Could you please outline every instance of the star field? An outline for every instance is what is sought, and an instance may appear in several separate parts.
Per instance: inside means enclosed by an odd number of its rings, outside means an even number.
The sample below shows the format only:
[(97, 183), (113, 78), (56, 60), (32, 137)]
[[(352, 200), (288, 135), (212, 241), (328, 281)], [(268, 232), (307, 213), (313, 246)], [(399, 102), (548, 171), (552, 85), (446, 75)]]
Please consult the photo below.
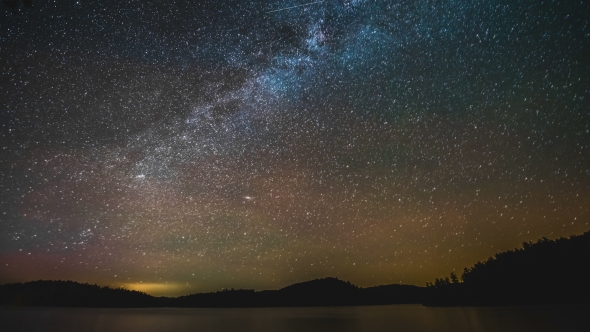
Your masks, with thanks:
[(0, 8), (0, 283), (45, 279), (65, 279), (138, 289), (156, 295), (177, 295), (228, 288), (272, 289), (315, 278), (333, 276), (364, 286), (393, 283), (422, 284), (527, 241), (582, 233), (590, 229), (590, 5), (583, 1), (466, 1), (336, 0), (313, 3), (309, 1), (106, 1), (78, 1), (33, 2), (33, 7)]

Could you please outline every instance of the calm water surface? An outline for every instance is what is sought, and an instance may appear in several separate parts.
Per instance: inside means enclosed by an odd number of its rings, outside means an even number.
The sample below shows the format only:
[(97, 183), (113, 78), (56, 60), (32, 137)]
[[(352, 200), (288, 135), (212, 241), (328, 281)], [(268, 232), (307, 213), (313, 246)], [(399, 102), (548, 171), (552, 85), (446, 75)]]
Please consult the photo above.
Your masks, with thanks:
[(0, 330), (5, 331), (197, 331), (279, 331), (367, 331), (371, 332), (386, 331), (447, 331), (451, 332), (470, 331), (590, 331), (590, 306), (561, 306), (491, 307), (473, 308), (467, 307), (445, 308), (431, 308), (418, 305), (392, 305), (386, 306), (351, 307), (287, 308), (219, 309), (189, 309), (179, 308), (137, 309), (78, 309), (32, 308), (18, 309), (0, 308)]

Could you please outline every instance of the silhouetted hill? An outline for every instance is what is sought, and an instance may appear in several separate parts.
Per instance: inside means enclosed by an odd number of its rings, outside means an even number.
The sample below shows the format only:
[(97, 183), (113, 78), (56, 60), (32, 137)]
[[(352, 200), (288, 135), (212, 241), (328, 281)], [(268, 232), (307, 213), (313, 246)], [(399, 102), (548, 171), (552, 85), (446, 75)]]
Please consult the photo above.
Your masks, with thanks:
[(359, 303), (362, 290), (349, 282), (342, 281), (336, 278), (326, 278), (322, 279), (317, 279), (291, 285), (278, 290), (279, 298), (282, 305), (289, 306), (301, 306), (307, 303), (317, 306), (352, 305)]
[(326, 278), (316, 279), (304, 282), (298, 283), (293, 284), (285, 287), (279, 290), (284, 293), (304, 293), (327, 294), (331, 294), (339, 292), (353, 292), (358, 290), (359, 288), (349, 282), (343, 281), (337, 278), (331, 277)]
[(325, 278), (294, 284), (278, 290), (267, 290), (257, 292), (253, 290), (226, 290), (210, 293), (200, 293), (174, 298), (157, 298), (141, 292), (78, 283), (71, 281), (38, 281), (23, 283), (0, 285), (0, 306), (53, 307), (221, 307), (277, 307), (366, 305), (409, 303), (420, 303), (424, 288), (410, 285), (390, 285), (373, 287), (364, 289), (336, 278)]
[(251, 290), (225, 290), (217, 292), (193, 294), (176, 298), (157, 298), (141, 292), (78, 283), (71, 281), (39, 281), (4, 285), (0, 286), (0, 306), (87, 307), (272, 307), (319, 306), (372, 305), (422, 303), (426, 305), (490, 305), (558, 303), (590, 303), (590, 271), (588, 267), (590, 260), (590, 231), (582, 235), (554, 240), (542, 239), (534, 243), (530, 242), (524, 243), (522, 248), (500, 253), (483, 262), (476, 263), (473, 267), (465, 269), (460, 279), (453, 274), (449, 277), (436, 280), (434, 284), (427, 284), (427, 288), (409, 285), (386, 285), (362, 288), (336, 278), (323, 278), (295, 284), (276, 290), (255, 291)]
[(41, 280), (37, 281), (2, 285), (0, 287), (0, 306), (56, 307), (149, 307), (158, 306), (160, 303), (158, 299), (147, 294), (136, 291), (132, 291), (124, 289), (114, 289), (107, 287), (101, 287), (96, 285), (84, 284), (71, 281), (56, 281)]
[(307, 306), (335, 306), (358, 305), (396, 304), (407, 303), (421, 303), (424, 288), (408, 285), (391, 285), (366, 288), (360, 288), (350, 283), (334, 278), (323, 278), (295, 284), (276, 290), (268, 290), (257, 292), (250, 290), (229, 290), (213, 293), (204, 293), (194, 294), (177, 298), (173, 305), (180, 307), (284, 307)]
[(476, 263), (473, 267), (464, 269), (460, 280), (452, 273), (450, 278), (437, 279), (434, 284), (428, 285), (428, 295), (425, 305), (493, 305), (516, 304), (571, 303), (586, 303), (590, 302), (590, 237), (590, 231), (581, 235), (553, 240), (542, 238), (535, 243), (529, 242), (523, 243), (522, 248), (499, 253), (485, 261)]

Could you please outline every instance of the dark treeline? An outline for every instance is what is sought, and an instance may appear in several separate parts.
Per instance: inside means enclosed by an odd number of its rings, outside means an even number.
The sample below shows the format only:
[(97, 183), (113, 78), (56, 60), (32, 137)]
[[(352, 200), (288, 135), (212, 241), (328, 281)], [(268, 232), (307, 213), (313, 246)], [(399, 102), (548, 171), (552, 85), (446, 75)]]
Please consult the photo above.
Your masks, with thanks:
[(390, 285), (365, 288), (361, 288), (336, 278), (323, 278), (296, 284), (277, 290), (256, 291), (252, 290), (226, 290), (209, 293), (199, 293), (175, 298), (155, 297), (140, 292), (78, 283), (71, 281), (37, 281), (24, 283), (10, 284), (0, 286), (0, 306), (63, 307), (219, 307), (282, 307), (305, 306), (331, 306), (421, 303), (425, 288), (411, 285)]
[(350, 283), (334, 278), (324, 278), (291, 285), (278, 290), (269, 290), (257, 292), (253, 290), (227, 290), (222, 292), (194, 294), (175, 299), (171, 306), (186, 307), (283, 307), (306, 306), (337, 306), (360, 305), (399, 304), (422, 303), (425, 288), (409, 285), (389, 285), (366, 288), (360, 288)]
[(56, 307), (145, 307), (160, 306), (158, 299), (142, 292), (134, 291), (118, 288), (101, 287), (96, 285), (84, 284), (71, 281), (58, 281), (41, 280), (25, 283), (8, 284), (0, 286), (0, 306)]
[(524, 242), (521, 248), (500, 253), (483, 262), (479, 262), (470, 268), (465, 268), (460, 278), (453, 273), (448, 278), (438, 279), (432, 284), (427, 284), (428, 295), (424, 304), (429, 305), (495, 305), (518, 304), (575, 303), (590, 303), (590, 235), (590, 231), (581, 235), (553, 240), (542, 238), (535, 243), (531, 242)]
[(463, 271), (461, 278), (452, 273), (450, 277), (438, 279), (432, 284), (428, 283), (426, 288), (408, 285), (390, 285), (362, 288), (336, 278), (325, 278), (294, 284), (278, 290), (255, 291), (251, 290), (226, 290), (210, 293), (201, 293), (173, 298), (157, 298), (141, 292), (82, 284), (70, 281), (41, 281), (0, 285), (0, 306), (75, 307), (272, 307), (370, 305), (421, 303), (427, 305), (490, 305), (568, 303), (590, 303), (590, 231), (582, 235), (554, 240), (542, 239), (534, 243), (530, 242), (524, 243), (522, 248), (500, 253)]

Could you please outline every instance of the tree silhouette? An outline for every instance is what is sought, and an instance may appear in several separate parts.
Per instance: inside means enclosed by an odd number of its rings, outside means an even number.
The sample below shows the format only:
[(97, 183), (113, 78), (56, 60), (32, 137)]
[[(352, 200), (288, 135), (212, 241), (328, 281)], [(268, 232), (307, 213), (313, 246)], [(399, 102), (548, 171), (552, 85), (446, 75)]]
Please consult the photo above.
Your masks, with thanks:
[(448, 277), (436, 278), (434, 283), (426, 282), (426, 288), (408, 285), (387, 285), (365, 288), (360, 288), (348, 282), (333, 278), (317, 279), (288, 286), (278, 290), (259, 291), (239, 289), (224, 289), (218, 292), (193, 294), (176, 298), (156, 298), (144, 293), (67, 281), (39, 281), (23, 283), (0, 285), (0, 306), (90, 307), (259, 307), (323, 306), (397, 304), (406, 303), (422, 303), (426, 305), (486, 305), (556, 303), (590, 303), (590, 271), (587, 267), (590, 260), (590, 231), (582, 235), (554, 240), (543, 238), (535, 242), (524, 242), (521, 248), (500, 253), (463, 270), (460, 280), (454, 272)]
[(499, 253), (483, 262), (477, 262), (472, 268), (464, 268), (460, 283), (454, 272), (450, 276), (450, 284), (447, 279), (436, 279), (434, 284), (426, 284), (429, 290), (427, 303), (435, 305), (478, 304), (507, 304), (585, 302), (590, 302), (590, 286), (586, 280), (590, 280), (590, 273), (586, 266), (590, 260), (590, 231), (581, 235), (551, 240), (544, 237), (535, 242), (526, 242), (522, 244), (522, 248)]

